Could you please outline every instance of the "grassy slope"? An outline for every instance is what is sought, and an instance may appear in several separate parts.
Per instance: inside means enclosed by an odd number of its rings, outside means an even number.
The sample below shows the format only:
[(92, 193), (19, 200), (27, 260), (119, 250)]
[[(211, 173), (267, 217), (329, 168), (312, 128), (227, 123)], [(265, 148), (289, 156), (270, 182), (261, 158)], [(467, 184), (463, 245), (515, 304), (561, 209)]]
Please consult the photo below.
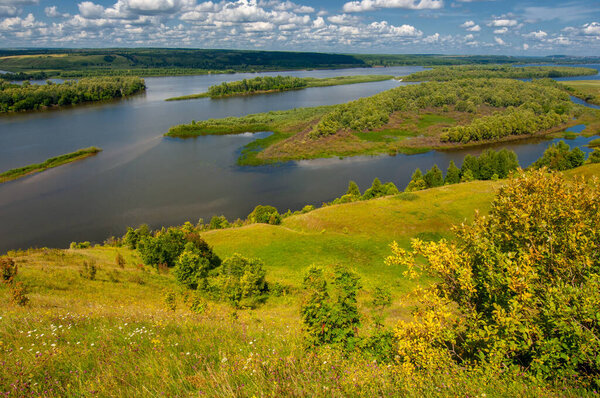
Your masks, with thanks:
[[(394, 380), (393, 370), (359, 358), (344, 360), (327, 351), (314, 356), (305, 354), (302, 349), (297, 294), (273, 298), (257, 310), (240, 312), (233, 319), (231, 307), (209, 302), (204, 313), (195, 315), (185, 307), (180, 296), (176, 312), (165, 311), (162, 297), (166, 290), (178, 290), (172, 276), (138, 268), (138, 256), (132, 251), (107, 247), (80, 250), (41, 249), (11, 254), (19, 264), (19, 278), (30, 290), (31, 305), (24, 309), (10, 304), (7, 285), (0, 284), (0, 355), (4, 364), (0, 369), (0, 392), (10, 391), (16, 396), (156, 396), (164, 394), (168, 396), (302, 396), (404, 395), (409, 396), (436, 395), (555, 396), (555, 390), (529, 388), (523, 379), (508, 384), (499, 379), (468, 379), (450, 388), (453, 375), (441, 375), (441, 380), (431, 380), (427, 391), (412, 390), (408, 381)], [(286, 219), (282, 226), (252, 225), (244, 228), (214, 231), (203, 234), (221, 257), (236, 251), (248, 256), (260, 256), (266, 263), (269, 280), (298, 286), (304, 268), (311, 263), (325, 264), (342, 263), (355, 267), (362, 276), (366, 291), (360, 297), (365, 327), (370, 324), (371, 308), (368, 303), (373, 284), (392, 284), (395, 304), (388, 312), (388, 324), (407, 315), (410, 303), (402, 295), (413, 286), (404, 282), (399, 270), (383, 266), (383, 257), (388, 254), (387, 243), (396, 238), (404, 247), (412, 236), (436, 238), (447, 235), (450, 225), (471, 219), (474, 209), (487, 210), (494, 191), (501, 185), (502, 181), (468, 183), (368, 201), (328, 207)], [(82, 261), (94, 259), (99, 269), (96, 280), (91, 281), (78, 276)], [(571, 175), (600, 175), (600, 165), (589, 165), (567, 173)], [(117, 250), (124, 256), (128, 264), (122, 269), (114, 265)]]
[[(316, 87), (324, 87), (342, 85), (375, 82), (393, 79), (392, 75), (358, 75), (356, 76), (341, 76), (329, 78), (304, 78), (307, 82), (307, 86), (298, 89)], [(299, 90), (290, 88), (291, 89), (279, 90), (269, 90), (240, 93), (236, 93), (228, 95), (212, 97), (210, 98), (219, 98), (237, 96), (257, 95), (284, 91)], [(167, 98), (166, 101), (174, 101), (194, 99), (210, 97), (208, 91), (203, 93)]]
[(82, 149), (77, 151), (48, 159), (42, 163), (30, 165), (0, 173), (0, 183), (2, 183), (20, 178), (66, 164), (87, 158), (95, 155), (101, 151), (101, 149), (94, 147)]
[(600, 80), (586, 80), (584, 81), (564, 81), (560, 83), (573, 91), (573, 95), (574, 95), (583, 99), (593, 104), (600, 105)]

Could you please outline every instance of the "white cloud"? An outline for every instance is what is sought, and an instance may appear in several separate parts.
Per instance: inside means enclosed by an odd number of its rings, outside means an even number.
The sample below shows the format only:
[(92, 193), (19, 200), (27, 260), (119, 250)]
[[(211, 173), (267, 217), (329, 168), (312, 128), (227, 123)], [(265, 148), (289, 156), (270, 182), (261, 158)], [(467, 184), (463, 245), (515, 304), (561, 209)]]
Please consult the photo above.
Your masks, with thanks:
[(470, 20), (469, 21), (465, 21), (464, 23), (460, 25), (460, 27), (465, 28), (469, 28), (474, 26), (477, 24), (474, 21)]
[(547, 37), (548, 35), (545, 31), (539, 30), (540, 31), (536, 31), (528, 33), (523, 35), (523, 37), (534, 39), (541, 40)]
[(312, 27), (318, 29), (322, 28), (326, 26), (326, 24), (323, 18), (319, 16), (313, 22), (313, 23)]
[(431, 9), (439, 9), (443, 7), (443, 0), (361, 0), (357, 1), (346, 2), (343, 7), (344, 12), (356, 12), (371, 11), (383, 8), (396, 8), (416, 10)]
[(473, 26), (467, 29), (468, 31), (477, 32), (481, 31), (481, 27), (478, 25), (474, 25), (476, 26)]
[(508, 32), (508, 28), (506, 27), (501, 27), (503, 28), (496, 29), (492, 32), (495, 34), (504, 34)]
[(42, 22), (36, 21), (32, 13), (29, 13), (25, 18), (17, 17), (7, 18), (0, 22), (0, 30), (12, 31), (20, 29), (24, 29), (28, 30), (34, 28), (38, 28), (46, 25)]
[(600, 36), (600, 23), (596, 22), (590, 22), (592, 23), (585, 24), (583, 27), (582, 32), (587, 35), (595, 35)]
[(464, 38), (466, 41), (470, 41), (474, 39), (474, 35), (472, 34), (468, 34), (464, 36)]
[(50, 18), (56, 18), (65, 17), (63, 18), (69, 17), (69, 13), (60, 13), (57, 8), (57, 6), (52, 6), (50, 7), (46, 7), (44, 11), (46, 16)]
[(89, 1), (86, 1), (78, 4), (79, 13), (80, 13), (82, 17), (90, 19), (96, 19), (101, 18), (104, 14), (104, 7), (96, 4)]
[(506, 43), (502, 38), (498, 37), (494, 37), (494, 41), (498, 44), (503, 46), (507, 44)]
[(439, 33), (435, 33), (435, 34), (428, 36), (423, 39), (423, 42), (428, 43), (435, 43), (440, 41), (440, 35)]
[(517, 21), (513, 19), (501, 18), (497, 19), (496, 19), (491, 22), (490, 22), (489, 26), (498, 27), (510, 27), (515, 26), (517, 25)]
[(353, 16), (346, 14), (342, 14), (338, 15), (334, 15), (327, 18), (330, 22), (340, 25), (353, 25), (358, 23), (359, 22), (359, 18), (355, 16)]
[(523, 50), (527, 50), (529, 49), (529, 45), (526, 43), (524, 43), (523, 46)]
[(0, 16), (14, 16), (18, 14), (19, 9), (16, 7), (12, 6), (0, 5)]

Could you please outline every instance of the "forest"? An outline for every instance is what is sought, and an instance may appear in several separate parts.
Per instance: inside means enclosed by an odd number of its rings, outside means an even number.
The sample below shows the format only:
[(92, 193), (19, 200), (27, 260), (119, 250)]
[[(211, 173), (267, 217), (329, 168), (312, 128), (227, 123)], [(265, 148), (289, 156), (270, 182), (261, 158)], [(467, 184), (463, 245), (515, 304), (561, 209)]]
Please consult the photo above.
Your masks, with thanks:
[(320, 69), (387, 66), (420, 65), (424, 66), (480, 64), (553, 63), (565, 63), (598, 62), (598, 57), (532, 57), (484, 56), (400, 54), (338, 54), (305, 52), (251, 51), (216, 49), (118, 48), (106, 49), (38, 49), (18, 50), (4, 49), (0, 50), (0, 70), (12, 72), (9, 76), (0, 76), (0, 78), (15, 80), (26, 80), (40, 77), (42, 72), (47, 74), (41, 78), (54, 77), (69, 78), (89, 76), (136, 76), (189, 75), (211, 73), (251, 72), (303, 69)]
[(578, 67), (547, 66), (531, 66), (523, 67), (508, 65), (465, 65), (463, 66), (451, 66), (435, 67), (431, 69), (414, 73), (408, 76), (403, 77), (403, 81), (448, 81), (457, 79), (480, 78), (499, 78), (530, 79), (551, 78), (581, 76), (597, 75), (598, 71), (592, 68)]
[(0, 82), (0, 112), (14, 112), (32, 110), (38, 110), (54, 106), (73, 105), (88, 102), (107, 100), (124, 97), (142, 92), (146, 89), (144, 80), (138, 77), (97, 77), (95, 78), (83, 78), (76, 81), (66, 81), (62, 83), (54, 83), (50, 81), (40, 85), (30, 84), (27, 80), (21, 84), (13, 84), (5, 82)]

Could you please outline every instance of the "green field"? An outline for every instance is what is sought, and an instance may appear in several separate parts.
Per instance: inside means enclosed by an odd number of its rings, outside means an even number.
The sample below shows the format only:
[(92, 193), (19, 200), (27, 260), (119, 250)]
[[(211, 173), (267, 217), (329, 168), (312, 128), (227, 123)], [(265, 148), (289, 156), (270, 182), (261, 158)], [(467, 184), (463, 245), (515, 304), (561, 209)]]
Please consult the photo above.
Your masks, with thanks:
[(94, 147), (82, 149), (77, 151), (48, 159), (42, 163), (34, 164), (14, 169), (1, 173), (0, 174), (0, 183), (2, 183), (24, 177), (33, 174), (45, 171), (45, 170), (84, 159), (95, 155), (101, 151), (101, 149)]
[[(422, 396), (520, 396), (527, 397), (586, 396), (593, 393), (536, 383), (525, 379), (503, 378), (500, 374), (471, 379), (456, 373), (440, 374), (428, 380), (424, 387), (418, 387), (410, 380), (403, 379), (389, 366), (358, 356), (342, 356), (334, 350), (304, 352), (299, 314), (300, 284), (304, 270), (313, 262), (327, 267), (342, 263), (354, 268), (362, 278), (364, 288), (358, 299), (365, 331), (369, 330), (374, 309), (369, 303), (375, 286), (388, 285), (392, 290), (393, 305), (386, 310), (388, 326), (409, 316), (414, 300), (408, 294), (420, 282), (408, 281), (399, 269), (384, 265), (383, 258), (390, 253), (388, 246), (394, 239), (406, 248), (411, 237), (419, 237), (426, 240), (452, 236), (449, 230), (451, 225), (471, 220), (476, 209), (486, 214), (494, 194), (504, 182), (477, 181), (348, 204), (331, 206), (287, 218), (281, 226), (257, 225), (207, 232), (202, 235), (221, 257), (237, 252), (243, 255), (260, 257), (266, 264), (268, 282), (278, 282), (289, 287), (289, 293), (269, 299), (267, 303), (254, 310), (235, 311), (226, 304), (208, 301), (200, 313), (190, 311), (185, 303), (186, 291), (177, 286), (171, 274), (140, 265), (138, 254), (128, 249), (102, 246), (86, 249), (37, 249), (9, 252), (19, 267), (19, 279), (27, 286), (30, 303), (26, 308), (7, 303), (0, 307), (0, 349), (3, 365), (0, 369), (0, 392), (23, 396), (198, 396), (220, 397), (263, 396), (377, 396), (381, 395)], [(98, 272), (93, 280), (80, 276), (83, 261), (95, 262)], [(600, 175), (600, 165), (589, 165), (570, 171), (568, 175)], [(176, 293), (176, 311), (167, 310), (162, 297), (168, 290)], [(8, 285), (0, 283), (0, 301), (9, 303)], [(118, 252), (125, 258), (125, 265), (121, 268), (114, 261)]]
[[(357, 75), (355, 76), (342, 76), (327, 78), (301, 78), (305, 83), (304, 87), (297, 89), (316, 87), (326, 87), (331, 86), (353, 84), (375, 82), (393, 79), (393, 76), (389, 75)], [(294, 90), (298, 90), (295, 88), (293, 89), (271, 90), (256, 91), (218, 96), (211, 96), (208, 92), (202, 93), (169, 98), (165, 101), (174, 101), (204, 98), (219, 98), (233, 96), (254, 95), (285, 91)]]
[(571, 91), (573, 95), (593, 104), (600, 105), (600, 80), (587, 80), (585, 81), (565, 81), (560, 83), (570, 91)]

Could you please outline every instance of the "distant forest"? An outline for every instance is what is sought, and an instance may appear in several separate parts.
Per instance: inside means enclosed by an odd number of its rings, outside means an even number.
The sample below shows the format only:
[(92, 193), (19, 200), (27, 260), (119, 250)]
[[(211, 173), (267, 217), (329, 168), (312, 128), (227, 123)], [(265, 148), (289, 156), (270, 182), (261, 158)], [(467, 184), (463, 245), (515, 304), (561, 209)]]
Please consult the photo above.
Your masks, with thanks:
[(11, 72), (0, 76), (8, 80), (45, 79), (49, 77), (74, 77), (104, 75), (131, 75), (140, 76), (163, 75), (177, 75), (247, 71), (365, 67), (413, 65), (433, 66), (438, 65), (488, 64), (540, 63), (580, 63), (600, 61), (600, 57), (590, 58), (560, 57), (460, 56), (427, 54), (419, 55), (402, 54), (398, 55), (386, 54), (341, 54), (302, 52), (256, 51), (200, 49), (169, 49), (149, 48), (137, 49), (114, 48), (110, 49), (54, 49), (0, 50), (0, 70)]

